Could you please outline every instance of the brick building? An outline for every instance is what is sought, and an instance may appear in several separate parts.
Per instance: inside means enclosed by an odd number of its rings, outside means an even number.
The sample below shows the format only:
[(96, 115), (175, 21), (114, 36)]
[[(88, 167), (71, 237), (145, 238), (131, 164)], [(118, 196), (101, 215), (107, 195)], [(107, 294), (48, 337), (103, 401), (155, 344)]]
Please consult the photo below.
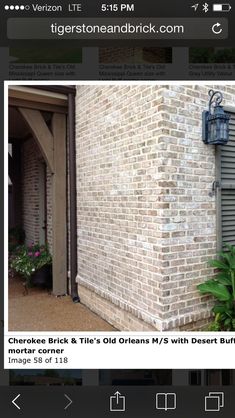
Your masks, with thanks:
[[(227, 85), (105, 85), (77, 86), (74, 92), (76, 125), (75, 142), (76, 180), (73, 190), (70, 183), (71, 149), (67, 153), (67, 187), (65, 191), (67, 228), (66, 235), (66, 278), (64, 284), (71, 275), (70, 258), (75, 256), (67, 235), (71, 229), (71, 237), (76, 236), (76, 281), (81, 302), (120, 330), (147, 331), (193, 330), (205, 326), (211, 316), (211, 299), (198, 293), (196, 286), (214, 274), (208, 266), (208, 260), (214, 257), (222, 242), (235, 243), (235, 175), (234, 138), (235, 87)], [(53, 254), (58, 241), (55, 232), (54, 214), (53, 197), (54, 173), (49, 170), (34, 138), (28, 136), (21, 149), (22, 161), (22, 222), (28, 241), (48, 240)], [(231, 114), (230, 125), (230, 140), (227, 146), (218, 147), (205, 145), (202, 140), (202, 113), (208, 106), (208, 91), (212, 88), (223, 93), (225, 110)], [(221, 186), (217, 191), (213, 188), (215, 180), (230, 182), (229, 191)], [(75, 199), (72, 205), (76, 210), (76, 225), (71, 226), (71, 196)], [(46, 216), (46, 236), (42, 237), (42, 226)], [(39, 190), (43, 191), (41, 199)]]
[(136, 64), (148, 63), (146, 64), (155, 63), (172, 63), (172, 48), (165, 48), (147, 47), (143, 48), (139, 47), (125, 48), (121, 48), (115, 47), (117, 48), (99, 48), (99, 62), (103, 64), (122, 63)]

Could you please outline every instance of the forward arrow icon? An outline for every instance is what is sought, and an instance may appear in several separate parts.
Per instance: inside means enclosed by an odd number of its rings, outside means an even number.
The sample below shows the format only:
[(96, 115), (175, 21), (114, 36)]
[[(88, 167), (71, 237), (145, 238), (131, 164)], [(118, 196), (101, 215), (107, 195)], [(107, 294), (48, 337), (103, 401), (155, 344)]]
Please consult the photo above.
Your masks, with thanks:
[(68, 404), (65, 406), (64, 410), (67, 410), (73, 402), (69, 397), (68, 395), (64, 394), (65, 398), (68, 400)]

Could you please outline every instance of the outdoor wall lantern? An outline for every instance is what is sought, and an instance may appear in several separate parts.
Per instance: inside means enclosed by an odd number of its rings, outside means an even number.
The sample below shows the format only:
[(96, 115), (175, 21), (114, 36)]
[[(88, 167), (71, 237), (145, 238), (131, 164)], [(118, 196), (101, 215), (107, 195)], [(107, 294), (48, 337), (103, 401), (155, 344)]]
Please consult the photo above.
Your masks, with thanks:
[(203, 141), (205, 144), (218, 145), (224, 145), (228, 142), (229, 138), (229, 123), (230, 115), (226, 114), (221, 104), (223, 100), (223, 96), (221, 92), (212, 90), (210, 90), (209, 93), (210, 100), (209, 101), (209, 110), (203, 112)]

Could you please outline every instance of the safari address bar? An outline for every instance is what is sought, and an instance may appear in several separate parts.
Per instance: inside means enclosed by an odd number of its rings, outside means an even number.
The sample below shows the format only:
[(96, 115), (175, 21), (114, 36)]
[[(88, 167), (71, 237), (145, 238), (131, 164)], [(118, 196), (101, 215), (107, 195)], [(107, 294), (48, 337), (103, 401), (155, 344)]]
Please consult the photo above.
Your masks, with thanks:
[(213, 18), (138, 18), (43, 18), (9, 18), (7, 24), (7, 34), (9, 39), (86, 39), (117, 40), (130, 39), (226, 39), (228, 36), (228, 18), (222, 18), (217, 19)]

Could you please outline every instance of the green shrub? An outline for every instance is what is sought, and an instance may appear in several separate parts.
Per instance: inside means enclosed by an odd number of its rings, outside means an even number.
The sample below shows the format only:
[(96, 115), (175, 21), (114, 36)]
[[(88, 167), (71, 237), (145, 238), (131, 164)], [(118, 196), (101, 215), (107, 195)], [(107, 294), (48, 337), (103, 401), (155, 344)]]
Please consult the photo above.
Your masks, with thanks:
[(227, 251), (219, 253), (220, 259), (216, 259), (209, 262), (210, 266), (216, 268), (218, 272), (215, 277), (197, 286), (199, 290), (202, 294), (210, 294), (215, 297), (216, 301), (212, 311), (215, 317), (214, 323), (210, 326), (216, 331), (220, 330), (233, 331), (235, 330), (235, 247), (226, 244)]

